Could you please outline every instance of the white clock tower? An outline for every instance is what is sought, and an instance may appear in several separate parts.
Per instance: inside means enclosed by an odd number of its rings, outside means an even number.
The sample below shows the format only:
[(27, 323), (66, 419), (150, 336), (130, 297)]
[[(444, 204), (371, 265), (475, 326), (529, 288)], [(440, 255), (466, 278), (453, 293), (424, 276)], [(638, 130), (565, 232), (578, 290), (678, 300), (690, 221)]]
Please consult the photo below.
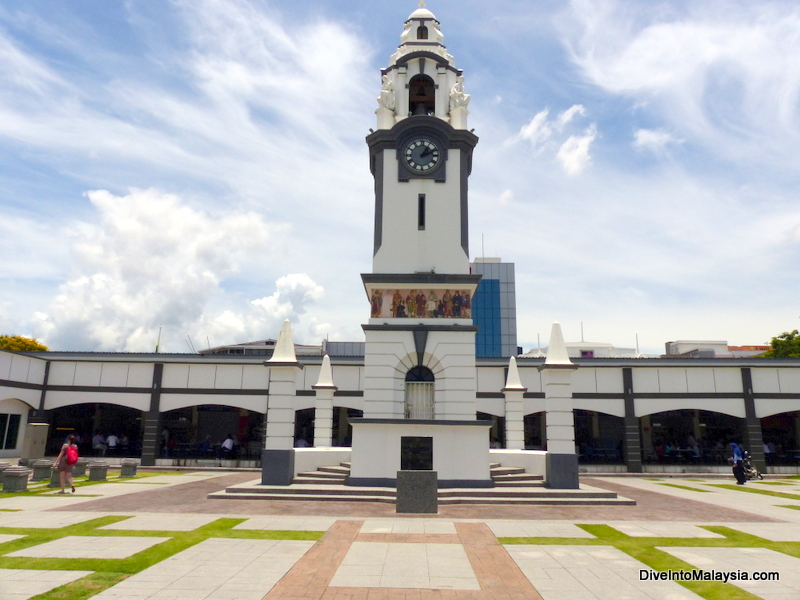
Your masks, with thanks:
[(471, 315), (472, 298), (481, 276), (470, 274), (468, 242), (468, 179), (477, 138), (467, 127), (469, 95), (464, 92), (464, 77), (445, 47), (439, 21), (421, 2), (405, 23), (400, 45), (382, 73), (382, 87), (378, 98), (377, 129), (366, 138), (370, 151), (370, 165), (375, 183), (375, 211), (373, 273), (361, 275), (371, 306), (370, 322), (363, 326), (366, 334), (365, 397), (365, 418), (435, 420), (476, 420), (475, 330)]

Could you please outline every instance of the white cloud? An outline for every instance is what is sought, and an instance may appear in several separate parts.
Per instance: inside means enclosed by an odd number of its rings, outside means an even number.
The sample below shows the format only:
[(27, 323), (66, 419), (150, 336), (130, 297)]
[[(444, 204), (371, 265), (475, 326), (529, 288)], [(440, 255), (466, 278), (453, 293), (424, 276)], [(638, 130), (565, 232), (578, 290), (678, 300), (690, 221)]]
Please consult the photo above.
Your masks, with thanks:
[(580, 173), (592, 161), (589, 152), (592, 143), (598, 135), (596, 124), (592, 123), (590, 127), (579, 133), (570, 134), (575, 128), (569, 127), (577, 117), (585, 116), (587, 112), (583, 105), (576, 104), (558, 114), (554, 119), (549, 119), (550, 109), (545, 109), (539, 112), (525, 125), (520, 129), (517, 135), (506, 142), (506, 147), (522, 140), (528, 141), (538, 154), (552, 151), (566, 174), (573, 175)]
[(736, 3), (714, 0), (696, 3), (662, 3), (656, 11), (650, 3), (633, 3), (616, 0), (573, 0), (568, 16), (561, 20), (564, 39), (574, 61), (589, 82), (607, 92), (629, 97), (635, 105), (647, 107), (648, 114), (668, 125), (667, 129), (729, 161), (748, 159), (752, 165), (796, 165), (800, 146), (800, 61), (795, 60), (800, 53), (800, 7), (793, 3), (779, 2)]
[(560, 147), (557, 154), (557, 157), (567, 175), (577, 175), (587, 167), (591, 161), (591, 157), (589, 153), (590, 147), (592, 143), (597, 137), (597, 132), (596, 128), (593, 124), (580, 135), (570, 136)]
[(507, 189), (502, 192), (498, 199), (498, 204), (504, 207), (509, 205), (513, 201), (514, 197), (514, 193), (512, 189)]
[(550, 139), (552, 132), (552, 127), (548, 121), (549, 109), (544, 109), (538, 113), (525, 125), (521, 128), (516, 139), (529, 141), (534, 148), (540, 146)]
[(661, 130), (638, 129), (634, 134), (633, 147), (639, 150), (649, 150), (658, 153), (664, 151), (668, 145), (675, 144), (681, 144), (683, 140), (678, 139), (668, 132)]
[(585, 107), (579, 104), (576, 104), (560, 114), (556, 120), (559, 130), (561, 130), (577, 116), (586, 116), (586, 111)]
[(297, 321), (323, 294), (323, 289), (306, 275), (288, 275), (278, 280), (276, 293), (242, 308), (241, 315), (227, 309), (214, 318), (213, 301), (226, 293), (221, 283), (237, 273), (249, 254), (267, 255), (281, 244), (286, 232), (284, 227), (267, 224), (259, 215), (237, 213), (207, 214), (184, 205), (178, 197), (152, 190), (134, 190), (123, 198), (102, 190), (88, 193), (89, 199), (100, 214), (100, 224), (76, 223), (73, 227), (74, 271), (47, 310), (36, 315), (36, 334), (54, 348), (139, 351), (153, 350), (159, 328), (163, 326), (162, 347), (182, 348), (186, 334), (202, 339), (213, 334), (215, 340), (234, 341), (233, 335), (264, 337), (275, 334), (285, 317)]

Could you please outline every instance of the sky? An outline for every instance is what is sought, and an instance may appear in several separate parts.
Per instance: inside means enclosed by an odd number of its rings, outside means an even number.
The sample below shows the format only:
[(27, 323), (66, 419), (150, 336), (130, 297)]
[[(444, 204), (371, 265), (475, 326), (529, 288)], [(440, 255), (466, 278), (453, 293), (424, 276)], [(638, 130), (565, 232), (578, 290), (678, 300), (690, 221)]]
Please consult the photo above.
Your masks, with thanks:
[[(371, 271), (374, 196), (365, 137), (374, 126), (381, 69), (387, 64), (416, 0), (377, 3), (348, 0), (149, 0), (0, 2), (0, 333), (34, 336), (55, 350), (153, 351), (161, 331), (161, 351), (181, 352), (278, 336), (282, 320), (291, 319), (297, 343), (362, 339), (370, 308), (359, 274)], [(727, 340), (731, 345), (760, 344), (799, 326), (800, 168), (800, 4), (793, 1), (576, 0), (535, 2), (430, 0), (428, 7), (436, 16), (471, 97), (469, 123), (479, 137), (469, 184), (471, 256), (499, 257), (516, 265), (518, 342), (526, 350), (547, 344), (552, 322), (560, 321), (566, 341), (592, 340), (659, 354), (670, 340)]]

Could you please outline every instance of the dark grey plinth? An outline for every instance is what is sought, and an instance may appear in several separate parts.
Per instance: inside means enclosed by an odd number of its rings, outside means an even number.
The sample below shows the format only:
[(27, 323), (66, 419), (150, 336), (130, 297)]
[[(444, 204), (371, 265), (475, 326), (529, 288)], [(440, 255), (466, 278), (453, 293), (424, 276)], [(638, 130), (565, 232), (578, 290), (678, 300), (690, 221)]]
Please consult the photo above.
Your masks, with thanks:
[(89, 462), (88, 465), (89, 474), (88, 481), (106, 481), (107, 479), (108, 463), (102, 462)]
[(48, 485), (49, 488), (56, 488), (61, 486), (60, 479), (60, 471), (56, 468), (51, 468), (51, 474), (50, 481)]
[(41, 459), (35, 461), (33, 464), (33, 475), (31, 481), (36, 482), (48, 479), (51, 477), (51, 472), (53, 464), (52, 460)]
[(129, 478), (136, 477), (139, 461), (135, 459), (123, 459), (121, 462), (121, 467), (120, 478)]
[(35, 461), (35, 459), (25, 458), (21, 458), (19, 459), (18, 460), (18, 466), (22, 466), (27, 467), (33, 462)]
[(18, 492), (27, 490), (27, 485), (31, 470), (25, 467), (21, 467), (10, 467), (4, 471), (3, 492)]
[(437, 472), (429, 470), (420, 471), (414, 470), (403, 470), (397, 472), (396, 506), (396, 513), (433, 514), (438, 514), (438, 499)]
[(0, 486), (2, 485), (4, 476), (4, 471), (9, 468), (10, 468), (12, 464), (4, 462), (0, 462)]
[(294, 477), (294, 450), (264, 449), (262, 452), (262, 485), (290, 485)]
[(578, 457), (574, 454), (555, 454), (547, 453), (546, 458), (546, 486), (552, 489), (579, 489), (579, 480)]
[(85, 476), (87, 468), (88, 460), (84, 458), (79, 458), (77, 463), (73, 467), (72, 475), (75, 477)]

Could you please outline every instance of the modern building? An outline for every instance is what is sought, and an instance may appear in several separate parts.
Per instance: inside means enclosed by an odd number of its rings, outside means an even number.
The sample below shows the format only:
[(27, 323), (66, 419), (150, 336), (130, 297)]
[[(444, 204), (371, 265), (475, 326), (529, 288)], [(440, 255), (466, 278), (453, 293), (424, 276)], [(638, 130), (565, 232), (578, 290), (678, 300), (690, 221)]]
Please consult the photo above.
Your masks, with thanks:
[(470, 265), (471, 272), (482, 276), (472, 303), (472, 315), (474, 324), (479, 328), (476, 334), (476, 353), (478, 357), (509, 357), (519, 355), (522, 351), (517, 345), (516, 304), (514, 263), (503, 263), (500, 258), (476, 257)]
[[(544, 473), (577, 473), (577, 466), (634, 471), (725, 466), (719, 445), (738, 440), (763, 464), (765, 440), (775, 446), (770, 468), (796, 470), (800, 460), (800, 359), (654, 357), (599, 357), (605, 347), (578, 348), (576, 357), (554, 329), (548, 356), (515, 357), (513, 265), (470, 258), (468, 181), (478, 138), (467, 126), (469, 97), (464, 90), (464, 75), (444, 46), (440, 23), (428, 9), (419, 7), (404, 24), (400, 45), (383, 71), (374, 132), (366, 138), (375, 185), (372, 271), (361, 275), (364, 286), (364, 342), (332, 342), (295, 349), (287, 327), (275, 341), (269, 340), (190, 354), (60, 352), (20, 353), (0, 351), (0, 457), (54, 453), (69, 432), (81, 435), (84, 453), (103, 452), (90, 442), (96, 432), (125, 434), (129, 445), (120, 449), (150, 465), (214, 458), (216, 445), (230, 433), (237, 439), (238, 459), (270, 466), (265, 479), (284, 482), (298, 470), (350, 459), (356, 484), (391, 481), (410, 451), (430, 455), (442, 482), (486, 485), (490, 459)], [(697, 441), (701, 455), (689, 454), (689, 437)], [(490, 435), (497, 437), (502, 448), (489, 450)]]

